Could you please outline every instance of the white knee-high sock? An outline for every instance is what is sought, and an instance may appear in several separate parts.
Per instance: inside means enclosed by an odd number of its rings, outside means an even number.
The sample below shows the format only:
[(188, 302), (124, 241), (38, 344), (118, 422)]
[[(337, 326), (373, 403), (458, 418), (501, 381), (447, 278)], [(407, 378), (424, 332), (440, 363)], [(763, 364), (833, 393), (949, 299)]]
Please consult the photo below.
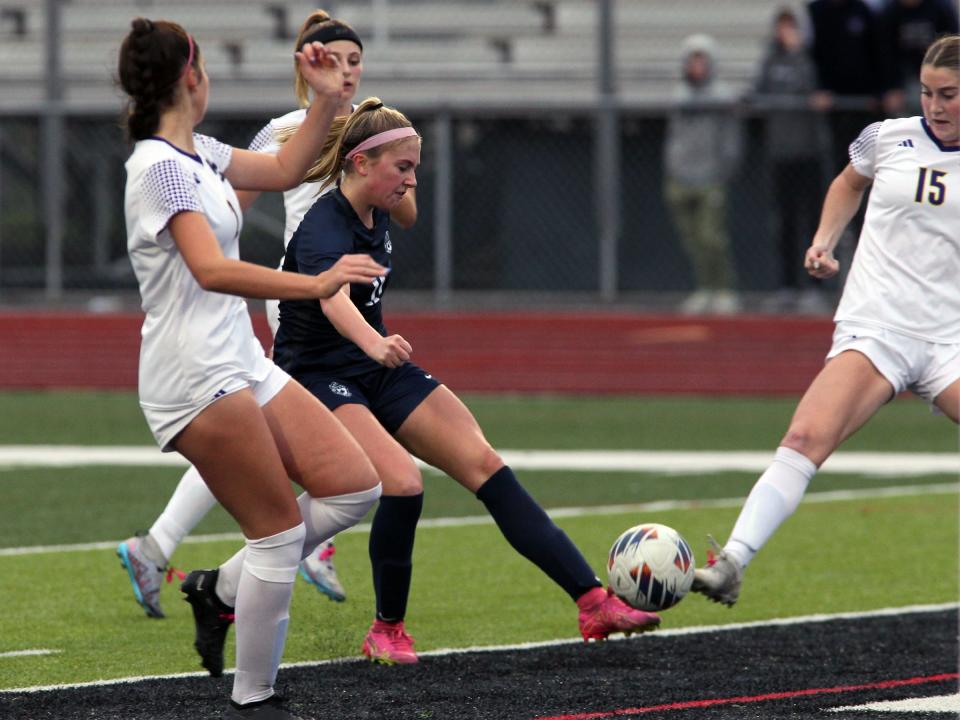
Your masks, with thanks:
[(246, 552), (242, 567), (235, 608), (236, 622), (236, 672), (232, 695), (234, 702), (242, 704), (263, 700), (271, 696), (284, 647), (289, 617), (289, 607), (305, 534), (304, 524), (300, 523), (294, 527), (265, 538), (246, 541)]
[(771, 464), (761, 476), (750, 493), (739, 515), (724, 551), (731, 555), (745, 567), (785, 520), (795, 512), (811, 479), (817, 471), (817, 466), (803, 454), (786, 447), (779, 447)]
[(166, 560), (169, 560), (176, 548), (217, 502), (195, 467), (191, 466), (184, 474), (164, 510), (154, 523), (149, 532), (158, 545)]
[[(311, 497), (308, 493), (302, 493), (297, 500), (305, 527), (305, 537), (301, 558), (307, 557), (319, 544), (359, 522), (381, 495), (381, 484), (370, 489), (342, 495), (322, 498)], [(241, 570), (247, 550), (245, 546), (220, 566), (218, 578), (215, 590), (218, 597), (228, 606), (235, 606)]]
[(304, 543), (303, 558), (307, 557), (319, 544), (331, 538), (340, 532), (357, 524), (380, 497), (383, 488), (379, 483), (371, 489), (347, 494), (322, 498), (311, 497), (308, 493), (302, 493), (298, 498), (298, 503), (306, 529), (306, 538)]

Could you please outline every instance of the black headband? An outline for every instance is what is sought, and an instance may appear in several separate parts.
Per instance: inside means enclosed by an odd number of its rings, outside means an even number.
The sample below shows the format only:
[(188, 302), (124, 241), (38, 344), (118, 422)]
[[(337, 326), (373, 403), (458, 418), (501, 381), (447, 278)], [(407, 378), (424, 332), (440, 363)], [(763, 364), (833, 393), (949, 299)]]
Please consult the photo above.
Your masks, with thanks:
[(301, 47), (306, 44), (312, 42), (320, 42), (324, 44), (338, 40), (348, 40), (353, 42), (363, 51), (363, 45), (358, 35), (352, 28), (345, 24), (335, 20), (322, 23), (319, 27), (305, 36)]

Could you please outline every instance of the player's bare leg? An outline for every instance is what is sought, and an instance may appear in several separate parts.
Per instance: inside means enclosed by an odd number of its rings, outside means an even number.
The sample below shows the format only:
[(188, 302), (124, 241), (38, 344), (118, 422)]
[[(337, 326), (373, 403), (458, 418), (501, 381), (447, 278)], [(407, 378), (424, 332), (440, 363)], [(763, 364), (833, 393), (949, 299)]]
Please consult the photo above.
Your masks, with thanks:
[(727, 543), (718, 554), (711, 554), (707, 565), (696, 570), (692, 590), (731, 607), (739, 597), (743, 570), (784, 521), (794, 513), (818, 468), (843, 441), (854, 433), (893, 396), (893, 388), (864, 354), (848, 350), (830, 360), (816, 377), (801, 400), (773, 461), (751, 490)]

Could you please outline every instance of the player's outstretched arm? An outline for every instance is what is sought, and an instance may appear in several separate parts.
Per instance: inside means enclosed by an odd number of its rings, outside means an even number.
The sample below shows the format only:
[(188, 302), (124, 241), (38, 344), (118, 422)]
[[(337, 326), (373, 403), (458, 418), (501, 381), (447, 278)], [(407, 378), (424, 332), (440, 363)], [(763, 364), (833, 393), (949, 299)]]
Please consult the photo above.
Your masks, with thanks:
[(322, 150), (338, 107), (343, 89), (341, 64), (338, 56), (327, 52), (320, 42), (304, 44), (302, 51), (296, 53), (296, 58), (303, 76), (314, 91), (315, 96), (304, 121), (296, 131), (283, 145), (277, 155), (235, 148), (225, 175), (236, 190), (281, 191), (292, 189), (301, 183), (305, 175)]
[(805, 254), (804, 266), (810, 275), (819, 278), (828, 278), (839, 272), (839, 263), (832, 254), (843, 232), (859, 208), (865, 191), (871, 183), (871, 179), (861, 175), (848, 164), (844, 169), (832, 182), (825, 197), (819, 224), (810, 247)]
[(179, 251), (192, 275), (204, 290), (254, 298), (299, 299), (325, 298), (337, 293), (341, 286), (351, 282), (368, 284), (385, 275), (387, 270), (367, 255), (345, 255), (329, 270), (316, 276), (277, 271), (257, 264), (225, 257), (205, 216), (198, 212), (180, 212), (170, 220), (170, 230)]

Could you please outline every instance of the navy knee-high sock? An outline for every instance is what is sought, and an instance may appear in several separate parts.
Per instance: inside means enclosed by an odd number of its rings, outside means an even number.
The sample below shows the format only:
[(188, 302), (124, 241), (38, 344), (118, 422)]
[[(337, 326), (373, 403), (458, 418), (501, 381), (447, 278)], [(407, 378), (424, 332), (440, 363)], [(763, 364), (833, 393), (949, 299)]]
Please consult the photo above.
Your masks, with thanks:
[(412, 572), (412, 556), (416, 527), (422, 510), (423, 493), (412, 496), (381, 496), (372, 524), (369, 547), (376, 601), (377, 618), (386, 621), (398, 621), (404, 619)]
[(575, 600), (588, 590), (601, 585), (594, 572), (577, 548), (562, 530), (556, 526), (544, 511), (519, 483), (511, 469), (505, 465), (487, 480), (479, 489), (476, 495), (485, 505), (508, 542), (522, 555), (534, 563)]

